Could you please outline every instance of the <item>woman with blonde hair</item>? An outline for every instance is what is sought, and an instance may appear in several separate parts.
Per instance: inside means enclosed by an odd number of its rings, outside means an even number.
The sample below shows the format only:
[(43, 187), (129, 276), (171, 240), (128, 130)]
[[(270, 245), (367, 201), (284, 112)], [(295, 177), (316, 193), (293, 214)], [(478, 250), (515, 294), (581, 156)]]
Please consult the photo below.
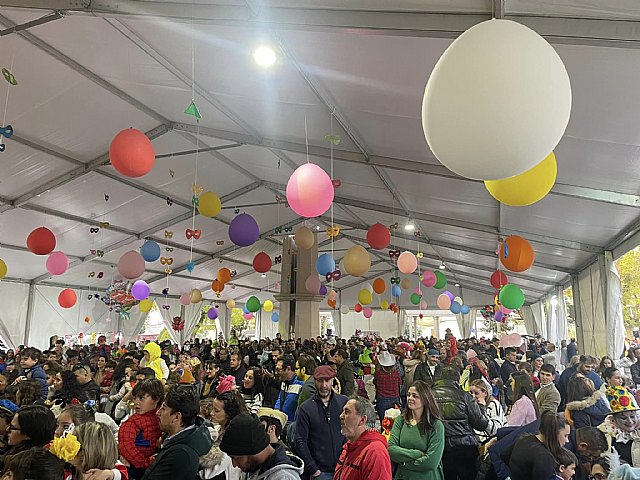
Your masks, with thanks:
[(122, 478), (128, 478), (126, 466), (118, 462), (118, 449), (115, 438), (109, 427), (104, 424), (96, 422), (87, 422), (75, 428), (73, 433), (77, 438), (81, 445), (81, 449), (75, 458), (72, 463), (78, 470), (84, 473), (84, 479), (99, 478), (115, 478), (119, 472)]
[(483, 431), (474, 430), (481, 446), (497, 435), (498, 429), (506, 426), (506, 421), (504, 411), (499, 401), (492, 396), (492, 390), (487, 381), (483, 379), (471, 381), (469, 389), (469, 393), (473, 396), (475, 401), (480, 405), (485, 406), (485, 414), (489, 421), (487, 428)]

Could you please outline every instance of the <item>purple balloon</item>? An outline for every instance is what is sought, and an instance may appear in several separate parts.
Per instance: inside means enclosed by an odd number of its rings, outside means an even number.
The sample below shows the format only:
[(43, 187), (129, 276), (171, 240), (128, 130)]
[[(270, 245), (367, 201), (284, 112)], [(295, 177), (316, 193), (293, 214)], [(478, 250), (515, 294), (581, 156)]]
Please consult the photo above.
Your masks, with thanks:
[(251, 215), (244, 213), (236, 216), (231, 223), (228, 230), (230, 240), (236, 245), (243, 247), (249, 246), (255, 243), (259, 237), (259, 228), (257, 223)]
[(148, 298), (150, 294), (150, 287), (146, 282), (142, 280), (137, 280), (133, 285), (131, 289), (131, 295), (137, 300), (144, 300)]
[(453, 303), (455, 296), (449, 291), (444, 291), (443, 294), (447, 295)]
[(327, 287), (325, 285), (321, 285), (320, 289), (319, 290), (319, 294), (323, 296), (327, 295), (328, 291)]
[(208, 318), (212, 320), (214, 320), (217, 318), (218, 318), (219, 313), (217, 309), (215, 307), (211, 307), (208, 311), (207, 314)]
[(502, 322), (504, 317), (504, 316), (503, 312), (499, 311), (497, 311), (494, 316), (495, 321), (498, 322)]

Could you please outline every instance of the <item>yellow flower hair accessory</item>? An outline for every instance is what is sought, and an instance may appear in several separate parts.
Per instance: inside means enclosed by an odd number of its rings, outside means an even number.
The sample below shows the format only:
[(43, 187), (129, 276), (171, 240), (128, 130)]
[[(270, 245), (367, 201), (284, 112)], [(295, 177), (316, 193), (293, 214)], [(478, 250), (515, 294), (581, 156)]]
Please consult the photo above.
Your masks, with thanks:
[(81, 447), (81, 445), (76, 436), (72, 434), (66, 434), (60, 437), (54, 438), (49, 447), (49, 452), (66, 462), (70, 463), (77, 455)]

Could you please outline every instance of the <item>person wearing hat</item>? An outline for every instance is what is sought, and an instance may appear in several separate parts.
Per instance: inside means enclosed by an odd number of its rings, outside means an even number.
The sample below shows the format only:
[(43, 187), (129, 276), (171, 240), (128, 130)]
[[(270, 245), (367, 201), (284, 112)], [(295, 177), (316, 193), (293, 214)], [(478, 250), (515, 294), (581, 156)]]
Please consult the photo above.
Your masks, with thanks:
[(316, 368), (313, 376), (317, 395), (299, 407), (296, 419), (295, 450), (303, 460), (305, 465), (305, 472), (312, 478), (323, 480), (331, 480), (345, 439), (340, 430), (340, 414), (348, 400), (346, 396), (333, 393), (332, 388), (333, 379), (336, 374), (331, 366), (323, 365)]
[(626, 387), (620, 385), (618, 386), (609, 386), (606, 391), (606, 395), (612, 412), (598, 428), (606, 435), (608, 440), (619, 454), (622, 460), (635, 467), (640, 467), (640, 415), (634, 399)]
[(11, 422), (15, 414), (18, 410), (18, 406), (9, 400), (3, 399), (0, 402), (0, 433), (1, 431), (0, 440), (0, 455), (5, 453), (9, 446), (7, 442), (7, 429)]
[(282, 442), (281, 437), (284, 427), (288, 421), (287, 415), (283, 412), (267, 407), (262, 407), (257, 411), (257, 416), (264, 427), (269, 439), (270, 444), (275, 447), (279, 445), (286, 449), (286, 445)]
[(288, 454), (279, 445), (275, 448), (271, 445), (269, 437), (259, 419), (249, 415), (237, 415), (229, 424), (226, 429), (219, 448), (231, 457), (233, 466), (237, 467), (247, 474), (247, 480), (298, 480), (304, 469), (303, 461), (294, 455)]
[(414, 375), (414, 381), (421, 380), (425, 382), (430, 388), (438, 378), (443, 367), (439, 360), (439, 352), (434, 349), (429, 349), (427, 359), (427, 361), (420, 364), (416, 367)]
[(401, 406), (400, 393), (400, 389), (402, 385), (402, 380), (399, 372), (395, 367), (396, 361), (395, 356), (387, 351), (383, 351), (377, 356), (376, 360), (381, 367), (376, 369), (373, 382), (376, 388), (376, 409), (381, 423), (387, 410), (395, 405)]

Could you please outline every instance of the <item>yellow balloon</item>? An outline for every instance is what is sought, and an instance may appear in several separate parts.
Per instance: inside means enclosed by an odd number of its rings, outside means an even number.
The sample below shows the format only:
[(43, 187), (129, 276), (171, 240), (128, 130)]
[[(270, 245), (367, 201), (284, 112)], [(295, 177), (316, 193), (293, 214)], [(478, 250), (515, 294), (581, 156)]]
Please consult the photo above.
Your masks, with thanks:
[(384, 310), (388, 309), (389, 307), (389, 302), (386, 300), (382, 300), (380, 303), (380, 308)]
[(347, 273), (353, 276), (363, 276), (368, 272), (371, 266), (371, 259), (368, 252), (360, 245), (357, 245), (352, 247), (347, 251), (343, 260), (344, 268)]
[(372, 299), (372, 294), (367, 289), (363, 289), (359, 292), (358, 296), (358, 300), (361, 305), (368, 305), (371, 303)]
[(555, 183), (557, 174), (557, 165), (556, 158), (553, 151), (541, 162), (529, 170), (519, 175), (513, 177), (500, 180), (490, 180), (484, 181), (486, 187), (490, 194), (497, 200), (506, 205), (513, 206), (526, 206), (537, 202), (547, 195)]
[(5, 277), (7, 274), (8, 268), (5, 262), (1, 259), (0, 260), (0, 279)]
[(404, 290), (406, 290), (410, 288), (411, 287), (411, 283), (409, 278), (404, 278), (401, 280), (400, 287)]
[(265, 312), (270, 312), (273, 310), (274, 306), (273, 302), (270, 300), (266, 300), (263, 305), (263, 308)]
[(152, 309), (153, 301), (148, 299), (147, 299), (140, 301), (139, 306), (140, 313), (141, 312), (148, 312)]
[(192, 289), (189, 296), (190, 302), (194, 304), (199, 302), (202, 301), (202, 294), (200, 290), (198, 289)]
[(297, 247), (301, 250), (308, 250), (314, 245), (315, 241), (315, 236), (313, 232), (309, 228), (302, 226), (295, 232), (294, 237), (294, 241)]
[(227, 308), (231, 308), (230, 309), (234, 308), (236, 304), (234, 300), (232, 299), (228, 299), (226, 303)]
[(198, 209), (201, 215), (208, 217), (213, 217), (220, 213), (221, 209), (221, 202), (219, 197), (213, 192), (206, 192), (199, 197)]

